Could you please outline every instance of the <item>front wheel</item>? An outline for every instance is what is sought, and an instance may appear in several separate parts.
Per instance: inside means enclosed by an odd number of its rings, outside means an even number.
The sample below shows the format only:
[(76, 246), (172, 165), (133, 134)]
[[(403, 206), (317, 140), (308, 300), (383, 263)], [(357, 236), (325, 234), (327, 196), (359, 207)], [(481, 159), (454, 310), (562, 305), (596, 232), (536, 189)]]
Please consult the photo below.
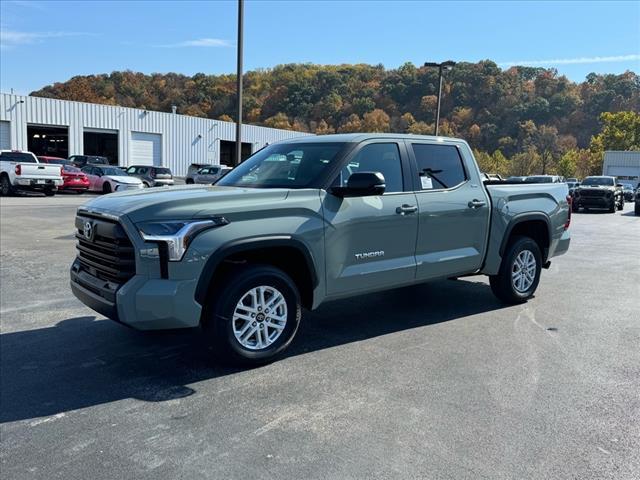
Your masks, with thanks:
[(225, 363), (252, 365), (263, 364), (273, 360), (289, 346), (297, 331), (301, 317), (301, 301), (297, 287), (287, 274), (274, 267), (262, 265), (252, 265), (238, 269), (225, 280), (223, 289), (210, 293), (211, 297), (208, 302), (208, 318), (204, 319), (204, 329), (207, 341), (212, 346), (214, 354)]
[(623, 210), (624, 208), (624, 198), (621, 198), (619, 203), (618, 210)]
[(539, 283), (542, 264), (542, 258), (540, 249), (537, 243), (529, 237), (519, 236), (511, 240), (507, 248), (497, 275), (490, 277), (490, 283), (493, 293), (502, 301), (509, 304), (523, 303), (533, 295)]
[(104, 194), (108, 194), (112, 192), (112, 188), (110, 183), (106, 182), (103, 185), (103, 189), (102, 189)]
[(614, 199), (609, 208), (609, 213), (615, 213), (617, 208), (617, 203)]

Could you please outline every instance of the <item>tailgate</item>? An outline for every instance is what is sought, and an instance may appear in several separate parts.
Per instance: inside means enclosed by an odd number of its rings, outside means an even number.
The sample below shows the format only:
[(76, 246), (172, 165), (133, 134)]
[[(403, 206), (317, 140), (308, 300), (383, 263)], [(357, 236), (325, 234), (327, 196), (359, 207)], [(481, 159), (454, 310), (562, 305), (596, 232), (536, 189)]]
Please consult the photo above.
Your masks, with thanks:
[(19, 163), (21, 172), (19, 176), (21, 178), (48, 179), (61, 178), (61, 165), (38, 163)]

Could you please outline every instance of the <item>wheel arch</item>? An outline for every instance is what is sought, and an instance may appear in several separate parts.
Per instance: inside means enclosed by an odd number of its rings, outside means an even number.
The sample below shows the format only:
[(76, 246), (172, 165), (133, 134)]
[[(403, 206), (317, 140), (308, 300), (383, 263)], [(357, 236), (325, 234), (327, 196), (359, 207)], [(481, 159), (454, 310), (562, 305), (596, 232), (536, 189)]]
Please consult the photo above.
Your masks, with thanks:
[(539, 245), (543, 258), (543, 263), (546, 262), (552, 238), (551, 222), (547, 215), (539, 212), (531, 212), (516, 216), (508, 224), (500, 246), (499, 254), (503, 257), (509, 243), (514, 236), (521, 235), (527, 236), (533, 239)]
[(238, 264), (262, 264), (271, 265), (281, 269), (290, 276), (299, 289), (303, 306), (310, 309), (313, 302), (313, 290), (318, 286), (318, 277), (312, 253), (305, 243), (291, 236), (276, 236), (256, 237), (229, 242), (211, 254), (207, 260), (198, 281), (195, 293), (195, 300), (201, 305), (205, 306), (207, 294), (211, 289), (215, 289), (217, 283), (228, 271)]

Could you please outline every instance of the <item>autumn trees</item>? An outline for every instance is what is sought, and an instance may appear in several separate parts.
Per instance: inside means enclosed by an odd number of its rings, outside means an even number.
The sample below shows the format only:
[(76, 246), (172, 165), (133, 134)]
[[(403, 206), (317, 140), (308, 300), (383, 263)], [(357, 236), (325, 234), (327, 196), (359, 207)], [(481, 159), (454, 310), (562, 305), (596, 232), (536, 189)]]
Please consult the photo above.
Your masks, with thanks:
[[(482, 157), (488, 171), (505, 174), (556, 173), (581, 175), (585, 172), (597, 173), (605, 149), (639, 148), (640, 77), (632, 72), (615, 75), (589, 74), (583, 83), (573, 83), (553, 69), (518, 67), (503, 70), (490, 60), (476, 63), (459, 63), (447, 74), (443, 92), (440, 130), (442, 135), (462, 136), (479, 152), (484, 152)], [(386, 69), (380, 65), (327, 65), (299, 64), (281, 65), (272, 69), (251, 71), (245, 74), (244, 108), (247, 122), (277, 128), (294, 129), (320, 134), (369, 131), (432, 134), (434, 129), (438, 75), (436, 71), (407, 63), (396, 69)], [(147, 75), (126, 71), (107, 74), (74, 77), (68, 81), (43, 88), (32, 95), (167, 111), (174, 105), (184, 114), (229, 120), (234, 110), (235, 80), (234, 75), (207, 75), (200, 73), (190, 77), (173, 73)]]

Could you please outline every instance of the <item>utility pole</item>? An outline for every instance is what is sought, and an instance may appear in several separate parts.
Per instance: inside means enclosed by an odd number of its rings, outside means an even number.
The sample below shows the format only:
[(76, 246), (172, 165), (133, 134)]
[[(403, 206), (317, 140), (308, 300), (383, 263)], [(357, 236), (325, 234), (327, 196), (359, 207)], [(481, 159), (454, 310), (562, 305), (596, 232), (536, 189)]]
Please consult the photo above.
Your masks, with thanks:
[(237, 107), (236, 130), (236, 143), (234, 165), (239, 165), (242, 159), (241, 155), (242, 149), (242, 137), (241, 139), (242, 121), (243, 78), (243, 20), (244, 0), (238, 0), (238, 17), (237, 40)]
[(443, 81), (443, 70), (451, 70), (453, 66), (457, 63), (449, 60), (441, 63), (427, 62), (423, 65), (426, 67), (437, 67), (439, 70), (439, 84), (437, 102), (436, 120), (435, 122), (434, 135), (438, 137), (439, 127), (439, 123), (441, 106), (441, 102)]

